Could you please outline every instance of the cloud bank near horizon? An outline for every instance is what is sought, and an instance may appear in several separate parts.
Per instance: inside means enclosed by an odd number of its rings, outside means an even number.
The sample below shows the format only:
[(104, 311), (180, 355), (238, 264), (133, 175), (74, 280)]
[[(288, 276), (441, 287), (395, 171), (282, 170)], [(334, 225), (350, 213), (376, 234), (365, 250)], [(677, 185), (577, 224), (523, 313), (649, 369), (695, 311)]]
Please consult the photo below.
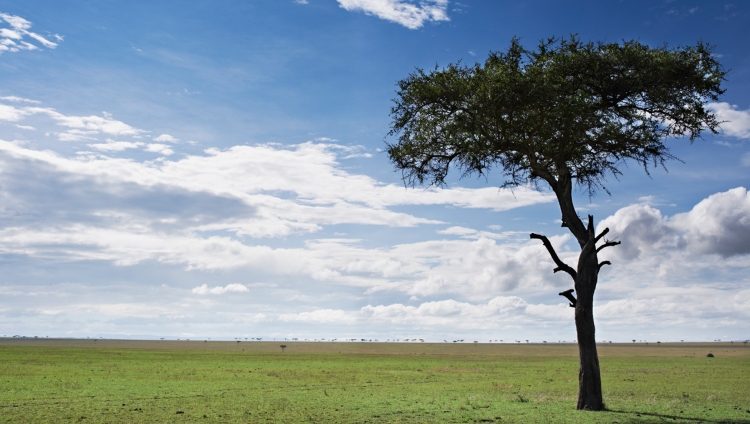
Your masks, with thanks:
[[(423, 217), (415, 207), (434, 206), (502, 211), (552, 202), (555, 198), (526, 188), (511, 192), (494, 188), (405, 189), (352, 171), (347, 161), (372, 159), (365, 147), (346, 145), (324, 138), (293, 145), (267, 143), (185, 153), (186, 143), (169, 134), (136, 128), (109, 115), (70, 116), (29, 99), (7, 96), (0, 99), (0, 123), (17, 138), (0, 141), (0, 256), (59, 264), (86, 264), (93, 269), (176, 268), (199, 279), (164, 287), (144, 286), (144, 290), (164, 292), (159, 301), (133, 293), (116, 301), (87, 298), (98, 290), (98, 283), (55, 283), (52, 290), (5, 283), (0, 292), (19, 301), (0, 311), (14, 325), (54, 317), (77, 320), (92, 315), (120, 320), (147, 319), (165, 326), (186, 324), (209, 332), (226, 321), (241, 325), (261, 324), (289, 335), (307, 332), (371, 333), (384, 325), (418, 336), (434, 336), (444, 330), (515, 334), (532, 327), (548, 335), (572, 312), (556, 293), (572, 285), (567, 276), (550, 272), (554, 267), (545, 249), (525, 232), (502, 231), (500, 226), (481, 228)], [(729, 328), (750, 311), (750, 220), (750, 196), (743, 186), (708, 196), (686, 212), (667, 216), (648, 202), (626, 206), (599, 222), (624, 243), (601, 254), (614, 265), (603, 270), (597, 295), (597, 319), (605, 329), (625, 331), (622, 322), (647, 333), (652, 320), (708, 328)], [(416, 241), (372, 245), (354, 235), (330, 235), (330, 227), (347, 225), (392, 228), (429, 228), (429, 234)], [(568, 235), (549, 235), (563, 260), (575, 265), (577, 254)], [(136, 324), (116, 325), (99, 320), (99, 327), (135, 332)], [(59, 293), (77, 293), (75, 302), (60, 304)], [(257, 298), (277, 299), (267, 304)]]

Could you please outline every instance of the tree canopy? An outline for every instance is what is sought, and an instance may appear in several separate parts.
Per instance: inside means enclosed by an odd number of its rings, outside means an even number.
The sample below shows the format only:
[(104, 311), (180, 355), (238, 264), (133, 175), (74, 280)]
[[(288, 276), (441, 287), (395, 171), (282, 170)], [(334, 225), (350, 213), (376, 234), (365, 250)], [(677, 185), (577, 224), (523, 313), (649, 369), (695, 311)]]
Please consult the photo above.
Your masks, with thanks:
[(483, 65), (465, 66), (459, 63), (427, 73), (419, 69), (400, 82), (398, 94), (391, 112), (393, 120), (390, 136), (398, 136), (398, 143), (388, 145), (389, 156), (409, 184), (443, 184), (450, 168), (456, 166), (463, 175), (475, 173), (484, 174), (494, 167), (500, 168), (507, 178), (504, 186), (536, 184), (540, 178), (557, 191), (558, 182), (568, 179), (586, 188), (592, 196), (602, 185), (607, 174), (617, 176), (624, 161), (630, 159), (642, 165), (646, 171), (673, 158), (664, 142), (667, 137), (688, 136), (692, 142), (703, 130), (716, 131), (720, 122), (705, 106), (708, 101), (715, 101), (723, 91), (720, 86), (725, 74), (712, 53), (712, 46), (700, 42), (694, 47), (670, 49), (666, 46), (650, 47), (637, 41), (618, 43), (583, 43), (573, 35), (568, 39), (550, 38), (539, 43), (537, 50), (529, 51), (514, 37), (507, 52), (491, 53)]
[(463, 175), (484, 174), (498, 167), (506, 178), (504, 186), (532, 185), (537, 188), (540, 181), (547, 182), (556, 195), (564, 222), (582, 249), (575, 269), (561, 260), (546, 236), (532, 233), (529, 237), (542, 241), (556, 265), (554, 272), (563, 271), (572, 276), (574, 288), (558, 294), (566, 297), (574, 308), (580, 362), (578, 409), (604, 409), (593, 314), (593, 301), (600, 268), (612, 263), (598, 260), (598, 251), (621, 243), (604, 239), (609, 229), (595, 235), (593, 215), (584, 226), (573, 205), (572, 190), (574, 184), (585, 188), (591, 197), (599, 189), (607, 190), (603, 183), (608, 175), (618, 176), (622, 165), (629, 160), (639, 163), (646, 172), (675, 158), (664, 143), (669, 137), (687, 137), (692, 141), (704, 131), (717, 132), (720, 122), (705, 106), (725, 92), (721, 87), (725, 72), (712, 53), (712, 46), (700, 42), (694, 47), (651, 47), (634, 40), (621, 43), (583, 43), (574, 36), (567, 39), (551, 38), (540, 42), (535, 51), (526, 50), (515, 37), (506, 53), (491, 53), (483, 65), (465, 66), (458, 63), (426, 73), (419, 69), (400, 82), (398, 94), (391, 112), (393, 120), (390, 136), (398, 136), (398, 143), (388, 145), (388, 154), (395, 167), (401, 170), (406, 184), (443, 185), (450, 170), (457, 167)]

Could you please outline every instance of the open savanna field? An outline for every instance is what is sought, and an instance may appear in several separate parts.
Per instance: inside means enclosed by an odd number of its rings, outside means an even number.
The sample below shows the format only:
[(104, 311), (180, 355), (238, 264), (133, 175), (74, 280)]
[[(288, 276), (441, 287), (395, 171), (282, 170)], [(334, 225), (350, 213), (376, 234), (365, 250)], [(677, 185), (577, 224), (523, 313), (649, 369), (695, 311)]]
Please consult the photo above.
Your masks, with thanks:
[[(620, 422), (750, 422), (750, 346), (734, 343), (603, 344), (599, 348), (606, 412), (576, 411), (577, 381), (577, 349), (575, 345), (451, 344), (432, 343), (256, 342), (80, 340), (54, 339), (0, 339), (0, 421), (15, 422), (348, 422)], [(279, 345), (288, 345), (283, 354)]]

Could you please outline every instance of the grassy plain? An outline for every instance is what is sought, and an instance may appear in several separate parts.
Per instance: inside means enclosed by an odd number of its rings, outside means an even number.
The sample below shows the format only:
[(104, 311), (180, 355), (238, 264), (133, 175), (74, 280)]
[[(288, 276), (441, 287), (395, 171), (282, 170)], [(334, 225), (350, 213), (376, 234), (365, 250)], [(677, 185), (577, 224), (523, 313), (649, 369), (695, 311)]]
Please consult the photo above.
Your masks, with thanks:
[[(607, 412), (574, 411), (577, 389), (577, 351), (574, 345), (446, 344), (366, 343), (147, 341), (20, 339), (0, 339), (0, 422), (339, 422), (344, 423), (441, 422), (619, 422), (750, 423), (750, 346), (725, 343), (697, 344), (602, 345), (599, 352)], [(288, 346), (282, 354), (279, 344)], [(717, 357), (705, 358), (709, 351)]]

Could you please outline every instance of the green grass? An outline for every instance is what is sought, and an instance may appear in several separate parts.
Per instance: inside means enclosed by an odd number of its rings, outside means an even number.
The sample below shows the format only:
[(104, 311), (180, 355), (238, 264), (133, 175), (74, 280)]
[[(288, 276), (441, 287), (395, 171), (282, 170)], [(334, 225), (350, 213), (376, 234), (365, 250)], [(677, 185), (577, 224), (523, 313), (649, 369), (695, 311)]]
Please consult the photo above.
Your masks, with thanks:
[(600, 361), (607, 412), (584, 412), (575, 410), (577, 387), (577, 357), (568, 355), (545, 356), (538, 348), (534, 355), (472, 355), (468, 345), (464, 354), (429, 354), (295, 353), (291, 343), (285, 352), (245, 352), (238, 350), (171, 350), (0, 346), (0, 422), (372, 422), (666, 422), (750, 422), (750, 356), (716, 357), (603, 356)]

